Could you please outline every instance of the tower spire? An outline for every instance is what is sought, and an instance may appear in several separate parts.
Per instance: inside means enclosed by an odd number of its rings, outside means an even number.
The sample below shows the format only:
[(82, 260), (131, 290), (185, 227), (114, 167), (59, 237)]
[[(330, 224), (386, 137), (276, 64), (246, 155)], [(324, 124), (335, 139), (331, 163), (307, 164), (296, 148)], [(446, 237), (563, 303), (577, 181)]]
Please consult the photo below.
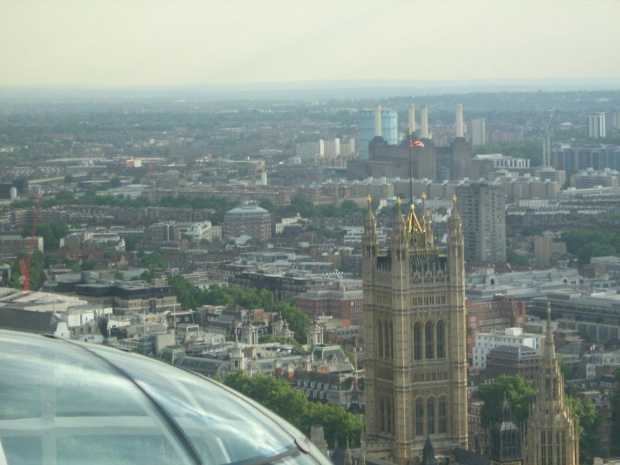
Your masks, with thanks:
[(547, 309), (547, 324), (546, 331), (545, 348), (545, 352), (544, 356), (546, 360), (555, 360), (555, 347), (553, 337), (553, 331), (551, 317), (551, 307), (550, 302), (548, 302)]

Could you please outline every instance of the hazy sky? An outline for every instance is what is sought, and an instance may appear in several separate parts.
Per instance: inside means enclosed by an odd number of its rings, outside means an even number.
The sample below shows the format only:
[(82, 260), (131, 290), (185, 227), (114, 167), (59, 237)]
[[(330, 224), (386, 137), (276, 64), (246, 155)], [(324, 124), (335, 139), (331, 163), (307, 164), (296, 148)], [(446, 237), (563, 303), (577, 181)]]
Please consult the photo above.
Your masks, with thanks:
[(537, 78), (620, 78), (620, 0), (430, 0), (371, 1), (237, 0), (152, 0), (46, 1), (0, 0), (0, 86), (129, 86), (360, 79), (456, 79)]

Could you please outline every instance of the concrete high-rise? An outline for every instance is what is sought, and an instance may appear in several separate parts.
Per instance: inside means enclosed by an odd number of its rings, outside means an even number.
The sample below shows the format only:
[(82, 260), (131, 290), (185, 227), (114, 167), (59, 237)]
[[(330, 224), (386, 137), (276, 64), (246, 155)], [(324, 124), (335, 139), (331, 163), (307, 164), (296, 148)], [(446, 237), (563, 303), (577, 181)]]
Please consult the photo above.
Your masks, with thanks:
[(588, 138), (606, 138), (606, 132), (605, 113), (600, 112), (593, 114), (587, 116), (588, 124)]
[(465, 257), (470, 260), (489, 262), (506, 262), (506, 228), (505, 195), (502, 187), (483, 183), (472, 183), (456, 187), (456, 194), (459, 200), (458, 205), (461, 218), (465, 243)]
[(464, 246), (460, 219), (455, 205), (449, 218), (447, 254), (441, 254), (435, 245), (430, 217), (424, 205), (417, 215), (412, 205), (407, 216), (403, 218), (399, 203), (387, 252), (379, 251), (376, 221), (370, 205), (365, 220), (362, 247), (366, 389), (366, 419), (369, 456), (392, 461), (402, 465), (418, 463), (427, 437), (431, 437), (438, 456), (447, 457), (452, 455), (455, 448), (466, 448), (468, 441), (467, 398), (467, 370), (465, 336), (465, 309)]
[(475, 119), (471, 121), (471, 125), (472, 129), (471, 134), (471, 146), (479, 146), (486, 145), (486, 120), (483, 118), (479, 119)]

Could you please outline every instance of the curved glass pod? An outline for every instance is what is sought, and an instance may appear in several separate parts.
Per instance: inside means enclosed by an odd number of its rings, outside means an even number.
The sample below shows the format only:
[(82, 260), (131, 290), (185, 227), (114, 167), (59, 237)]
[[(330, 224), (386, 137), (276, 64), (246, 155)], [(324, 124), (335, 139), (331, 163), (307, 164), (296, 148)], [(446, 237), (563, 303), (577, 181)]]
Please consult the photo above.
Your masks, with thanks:
[(243, 464), (282, 463), (316, 464), (329, 462), (298, 430), (244, 397), (214, 382), (155, 360), (105, 347), (57, 340), (30, 334), (0, 331), (0, 464), (120, 464)]

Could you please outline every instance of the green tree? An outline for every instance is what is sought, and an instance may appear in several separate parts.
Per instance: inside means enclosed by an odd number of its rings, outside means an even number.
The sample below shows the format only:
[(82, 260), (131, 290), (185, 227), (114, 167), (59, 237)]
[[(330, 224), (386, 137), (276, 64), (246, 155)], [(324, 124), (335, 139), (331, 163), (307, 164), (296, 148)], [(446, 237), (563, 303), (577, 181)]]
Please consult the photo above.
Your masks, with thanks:
[(134, 251), (136, 250), (136, 246), (139, 242), (140, 241), (140, 237), (134, 234), (129, 234), (124, 238), (125, 244), (125, 250), (129, 252), (130, 251)]
[(478, 396), (484, 403), (480, 413), (482, 427), (489, 428), (492, 424), (501, 421), (501, 407), (505, 399), (509, 400), (513, 414), (513, 418), (517, 424), (523, 422), (527, 419), (529, 405), (535, 401), (536, 397), (536, 392), (532, 386), (531, 382), (519, 376), (513, 376), (501, 375), (491, 383), (481, 385), (478, 392)]
[(348, 439), (354, 443), (359, 443), (360, 434), (364, 426), (361, 418), (349, 413), (343, 408), (337, 405), (323, 404), (310, 402), (303, 391), (294, 390), (283, 380), (262, 375), (251, 377), (240, 371), (228, 375), (225, 380), (225, 384), (247, 396), (279, 415), (306, 434), (309, 435), (311, 427), (317, 425), (323, 426), (328, 444), (332, 447), (336, 439), (341, 445)]
[(506, 260), (510, 265), (515, 266), (526, 266), (530, 265), (530, 260), (523, 255), (517, 254), (512, 248), (506, 248)]
[(118, 177), (113, 177), (108, 183), (109, 187), (112, 188), (117, 188), (121, 186), (122, 184), (121, 179)]
[(603, 420), (601, 416), (596, 410), (592, 401), (578, 398), (568, 397), (567, 402), (571, 407), (574, 418), (578, 421), (579, 427), (579, 441), (580, 463), (593, 463), (594, 457), (606, 457), (607, 453), (601, 442), (601, 438), (598, 434), (597, 431)]
[(295, 339), (302, 344), (306, 344), (307, 340), (306, 330), (311, 322), (308, 316), (304, 312), (294, 305), (293, 301), (281, 301), (276, 304), (275, 311), (281, 313), (284, 320), (289, 324), (289, 328), (295, 333)]
[(616, 387), (613, 391), (611, 397), (611, 420), (610, 443), (610, 452), (611, 456), (620, 456), (620, 369), (617, 370), (615, 375)]

